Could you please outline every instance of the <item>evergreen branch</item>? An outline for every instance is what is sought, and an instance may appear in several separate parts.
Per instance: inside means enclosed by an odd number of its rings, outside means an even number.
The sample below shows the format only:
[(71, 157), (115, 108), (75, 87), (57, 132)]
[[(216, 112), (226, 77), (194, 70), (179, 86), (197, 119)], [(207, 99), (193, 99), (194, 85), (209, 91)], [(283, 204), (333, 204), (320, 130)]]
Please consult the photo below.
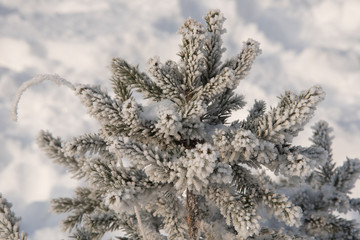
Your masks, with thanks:
[[(105, 212), (92, 216), (88, 219), (90, 226), (96, 229), (101, 228), (100, 231), (108, 231), (121, 230), (125, 233), (123, 237), (116, 237), (116, 239), (125, 240), (134, 240), (132, 239), (140, 240), (144, 239), (140, 233), (135, 214), (121, 213), (116, 213), (109, 211), (110, 212)], [(157, 232), (149, 228), (149, 224), (146, 224), (144, 228), (147, 236), (147, 240), (160, 240), (165, 238)]]
[(334, 136), (330, 135), (333, 130), (328, 124), (326, 121), (320, 121), (315, 124), (315, 125), (311, 127), (313, 130), (313, 134), (311, 138), (310, 139), (316, 147), (317, 146), (318, 146), (322, 148), (328, 152), (329, 161), (332, 161), (332, 147), (331, 147)]
[(15, 216), (14, 212), (11, 211), (12, 204), (10, 203), (0, 194), (0, 237), (1, 239), (22, 240), (26, 240), (27, 238), (27, 234), (22, 231), (20, 233), (19, 223), (21, 219)]
[(347, 159), (343, 164), (342, 166), (336, 168), (334, 173), (331, 179), (331, 184), (339, 191), (345, 193), (350, 193), (350, 190), (355, 187), (355, 182), (356, 182), (360, 175), (360, 160), (358, 159), (351, 159), (347, 158)]
[(55, 138), (50, 133), (45, 131), (41, 131), (37, 139), (37, 142), (40, 148), (42, 148), (46, 153), (48, 157), (54, 160), (54, 162), (68, 169), (73, 173), (75, 177), (81, 178), (85, 176), (86, 172), (83, 172), (82, 167), (84, 164), (84, 159), (79, 157), (75, 157), (71, 155), (66, 155), (63, 149), (63, 145), (61, 140), (59, 137)]
[(204, 71), (205, 79), (203, 76), (203, 85), (207, 83), (208, 80), (216, 76), (218, 69), (221, 64), (221, 60), (222, 54), (226, 49), (222, 47), (222, 42), (221, 35), (227, 31), (223, 28), (223, 24), (225, 19), (222, 13), (218, 10), (210, 10), (204, 18), (206, 22), (207, 26), (207, 33), (205, 36), (204, 47), (203, 45), (204, 58), (206, 67), (206, 71)]
[(187, 189), (196, 193), (200, 193), (204, 191), (204, 190), (210, 182), (223, 183), (229, 183), (231, 180), (231, 169), (229, 165), (225, 163), (220, 163), (218, 159), (218, 153), (212, 145), (207, 143), (197, 143), (193, 148), (189, 149), (185, 149), (185, 153), (174, 162), (172, 168), (174, 172), (170, 175), (172, 175), (172, 181), (174, 182), (174, 186), (178, 191), (182, 191)]
[(273, 161), (277, 158), (278, 152), (273, 143), (260, 139), (254, 134), (249, 130), (243, 129), (239, 127), (230, 127), (226, 129), (216, 131), (213, 137), (214, 143), (219, 152), (223, 162), (228, 163), (232, 165), (240, 163), (246, 164), (252, 167), (258, 168), (262, 165), (269, 167), (273, 165)]
[(203, 141), (204, 135), (204, 128), (205, 126), (202, 120), (202, 116), (206, 113), (206, 106), (203, 101), (198, 99), (199, 100), (190, 101), (179, 109), (179, 114), (182, 121), (182, 126), (179, 133), (183, 142), (186, 142), (187, 145), (191, 142), (195, 143), (199, 141)]
[(211, 184), (208, 188), (206, 194), (206, 198), (213, 203), (219, 208), (222, 215), (226, 218), (226, 222), (229, 226), (233, 225), (239, 237), (245, 238), (259, 232), (260, 228), (258, 221), (258, 217), (256, 213), (256, 205), (253, 198), (249, 197), (242, 196), (235, 193), (229, 186), (223, 185)]
[(205, 122), (206, 122), (212, 125), (216, 125), (218, 124), (225, 123), (227, 118), (230, 117), (232, 112), (236, 110), (238, 110), (244, 107), (245, 105), (244, 97), (242, 96), (237, 95), (232, 91), (230, 89), (226, 89), (224, 93), (215, 97), (210, 102), (207, 108), (206, 114), (203, 115), (201, 119)]
[(326, 216), (333, 211), (341, 212), (346, 214), (349, 209), (349, 204), (350, 200), (347, 196), (342, 193), (338, 192), (335, 188), (329, 185), (322, 185), (320, 189), (312, 189), (311, 186), (304, 186), (306, 187), (301, 188), (294, 194), (292, 194), (292, 200), (295, 205), (297, 205), (303, 209), (304, 217), (305, 218), (309, 217), (312, 214), (318, 214)]
[[(140, 239), (144, 239), (140, 234), (139, 236), (138, 224), (136, 221), (136, 217), (127, 213), (122, 213), (118, 214), (112, 211), (105, 211), (107, 212), (102, 212), (94, 214), (87, 219), (89, 226), (94, 229), (98, 232), (103, 232), (119, 230), (124, 230), (126, 237), (132, 237), (136, 236)], [(145, 232), (146, 240), (157, 240), (166, 239), (165, 237), (160, 235), (158, 231), (157, 226), (151, 226), (151, 223), (153, 223), (152, 219), (147, 218), (148, 221), (144, 222), (143, 228)], [(129, 225), (134, 224), (133, 227)], [(132, 222), (129, 224), (128, 222)], [(141, 215), (144, 216), (144, 214)]]
[(149, 130), (144, 126), (144, 121), (140, 115), (142, 112), (142, 106), (136, 102), (134, 98), (130, 98), (123, 103), (121, 111), (121, 115), (123, 120), (123, 124), (127, 126), (128, 130), (126, 133), (130, 136), (135, 136), (140, 132), (144, 133)]
[(232, 183), (236, 188), (239, 193), (244, 194), (249, 191), (253, 193), (255, 196), (255, 201), (260, 201), (264, 193), (264, 186), (261, 186), (257, 179), (251, 174), (250, 170), (246, 169), (246, 168), (236, 164), (231, 166), (233, 172), (233, 176)]
[(71, 238), (80, 239), (100, 239), (107, 231), (123, 230), (127, 230), (128, 235), (134, 236), (133, 232), (134, 229), (129, 230), (129, 220), (131, 216), (124, 213), (118, 215), (113, 211), (108, 209), (102, 205), (101, 199), (102, 193), (95, 191), (85, 188), (78, 188), (76, 191), (77, 196), (73, 199), (69, 198), (60, 198), (52, 200), (52, 210), (56, 213), (72, 212), (67, 218), (63, 220), (63, 225), (66, 230), (71, 231), (71, 229), (76, 229), (76, 230)]
[(314, 172), (314, 169), (318, 169), (328, 163), (329, 156), (328, 151), (327, 151), (321, 147), (316, 146), (312, 146), (304, 148), (304, 147), (299, 146), (297, 147), (292, 147), (295, 148), (301, 154), (307, 157), (309, 160), (307, 164), (308, 164), (309, 168), (311, 168), (310, 172)]
[(180, 70), (184, 76), (185, 80), (186, 89), (190, 92), (194, 89), (202, 85), (201, 78), (204, 66), (202, 49), (205, 31), (202, 25), (196, 21), (192, 19), (188, 19), (184, 24), (179, 30), (178, 33), (182, 34), (182, 44), (180, 47), (180, 51), (178, 54), (181, 59), (181, 63)]
[[(277, 162), (269, 166), (270, 169), (275, 170), (276, 175), (279, 172), (285, 176), (291, 177), (292, 176), (296, 176), (304, 178), (312, 178), (310, 175), (314, 174), (314, 170), (325, 164), (328, 156), (326, 151), (321, 148), (313, 146), (312, 147), (304, 148), (296, 146), (290, 148), (286, 144), (285, 147), (277, 145), (278, 150), (281, 154)], [(316, 185), (315, 181), (313, 185)]]
[(112, 80), (115, 85), (120, 87), (125, 94), (123, 98), (120, 92), (118, 93), (121, 99), (125, 99), (128, 95), (130, 97), (129, 88), (135, 88), (141, 93), (142, 93), (145, 98), (152, 98), (156, 101), (160, 101), (162, 98), (162, 92), (161, 88), (157, 85), (144, 73), (140, 73), (137, 67), (134, 67), (130, 65), (124, 60), (120, 58), (113, 58), (111, 65), (113, 76)]
[(208, 222), (204, 220), (202, 220), (199, 225), (199, 230), (203, 233), (204, 237), (200, 239), (213, 240), (224, 239), (228, 240), (233, 239), (237, 239), (236, 236), (232, 230), (232, 229), (225, 225), (218, 222)]
[(314, 146), (317, 146), (327, 151), (328, 155), (325, 163), (318, 169), (312, 173), (311, 179), (315, 179), (316, 180), (311, 182), (316, 182), (321, 185), (323, 185), (331, 181), (332, 176), (334, 175), (335, 169), (335, 163), (333, 163), (332, 154), (332, 140), (334, 137), (330, 135), (333, 130), (328, 124), (327, 122), (323, 121), (319, 121), (312, 127), (313, 131), (313, 135), (310, 139), (313, 143)]
[(139, 230), (135, 215), (122, 214), (119, 223), (120, 227), (120, 231), (121, 230), (125, 232), (125, 237), (127, 238), (121, 238), (119, 239), (143, 240), (139, 231)]
[(159, 143), (162, 145), (164, 144), (166, 148), (171, 148), (171, 143), (178, 141), (182, 138), (181, 137), (180, 133), (183, 126), (182, 122), (182, 118), (176, 110), (170, 105), (171, 106), (161, 108), (158, 113), (158, 118), (154, 126), (155, 127), (153, 131), (155, 132), (154, 138), (159, 139), (160, 139)]
[(134, 136), (145, 141), (149, 141), (149, 139), (153, 134), (151, 130), (152, 126), (147, 124), (140, 116), (142, 109), (140, 105), (135, 102), (133, 98), (129, 98), (121, 105), (104, 92), (99, 87), (79, 86), (76, 90), (77, 94), (80, 95), (82, 102), (88, 109), (89, 114), (95, 117), (100, 123), (109, 136), (122, 135)]
[(355, 198), (357, 199), (350, 199), (349, 202), (351, 209), (355, 211), (360, 213), (360, 198)]
[(153, 148), (150, 146), (141, 144), (131, 140), (127, 138), (119, 138), (114, 140), (114, 148), (118, 150), (122, 154), (139, 170), (144, 170), (149, 179), (155, 183), (166, 183), (169, 181), (171, 170), (170, 166), (171, 166), (170, 158), (166, 153), (162, 152), (158, 149)]
[(65, 230), (70, 232), (73, 229), (82, 225), (83, 219), (92, 213), (98, 208), (100, 207), (101, 200), (99, 192), (91, 190), (88, 188), (77, 188), (75, 191), (76, 196), (73, 198), (61, 198), (53, 199), (51, 203), (52, 205), (52, 211), (55, 213), (60, 213), (71, 212), (71, 214), (62, 221), (63, 226)]
[(269, 167), (271, 170), (275, 170), (276, 174), (279, 170), (284, 176), (293, 176), (306, 177), (310, 175), (314, 170), (320, 166), (324, 165), (327, 159), (327, 152), (321, 148), (317, 147), (301, 148), (303, 147), (290, 147), (292, 148), (287, 147), (283, 148), (278, 145), (277, 147), (282, 156), (278, 156), (278, 161), (272, 165), (270, 163)]
[(253, 106), (249, 111), (249, 115), (247, 116), (246, 120), (241, 121), (240, 124), (241, 127), (247, 130), (249, 130), (253, 133), (256, 134), (256, 128), (259, 123), (258, 123), (260, 118), (265, 112), (266, 106), (265, 102), (261, 100), (259, 101), (255, 100), (255, 102)]
[(235, 79), (234, 71), (228, 68), (225, 68), (221, 73), (212, 78), (203, 86), (198, 87), (195, 91), (197, 92), (193, 95), (193, 99), (203, 99), (207, 102), (208, 102), (215, 97), (225, 92), (226, 92), (227, 88), (231, 89), (234, 81)]
[(355, 226), (355, 222), (341, 218), (338, 218), (332, 215), (327, 216), (317, 215), (312, 215), (304, 219), (304, 228), (307, 233), (312, 236), (315, 236), (320, 239), (357, 239), (357, 236), (359, 236), (359, 228)]
[(182, 203), (180, 202), (179, 198), (177, 198), (175, 194), (170, 191), (167, 191), (155, 201), (150, 202), (146, 207), (151, 210), (155, 216), (161, 217), (163, 222), (164, 230), (168, 235), (168, 239), (188, 239), (187, 229), (186, 228), (186, 224), (184, 220), (185, 218), (185, 210)]
[(240, 193), (251, 198), (256, 202), (262, 200), (265, 205), (268, 206), (268, 210), (274, 215), (276, 219), (283, 222), (287, 225), (290, 226), (294, 225), (299, 226), (302, 215), (301, 208), (293, 205), (285, 196), (274, 192), (264, 187), (259, 185), (259, 183), (247, 169), (237, 165), (232, 166), (233, 170), (233, 182), (236, 187)]
[(76, 231), (70, 237), (71, 239), (82, 240), (100, 240), (102, 235), (99, 234), (94, 232), (90, 231), (87, 229), (83, 227), (79, 227), (81, 228), (76, 228)]
[(263, 227), (257, 235), (253, 236), (247, 238), (247, 240), (261, 240), (265, 239), (288, 240), (306, 240), (313, 239), (308, 236), (299, 236), (298, 234), (294, 235), (293, 233), (282, 228), (278, 229), (274, 229)]
[(308, 184), (317, 189), (321, 188), (322, 186), (327, 184), (330, 180), (331, 176), (329, 174), (329, 179), (325, 181), (318, 169), (323, 169), (329, 163), (328, 152), (322, 148), (314, 145), (306, 148), (299, 146), (295, 146), (291, 147), (289, 144), (277, 145), (276, 146), (280, 154), (278, 157), (277, 161), (272, 162), (272, 164), (268, 165), (268, 168), (275, 172), (277, 175), (279, 172), (286, 177), (298, 179), (300, 177), (304, 179)]
[(120, 103), (122, 103), (130, 98), (132, 95), (128, 85), (122, 81), (121, 82), (121, 78), (118, 73), (117, 75), (114, 69), (113, 70), (113, 74), (111, 78), (111, 79), (113, 90), (116, 96)]
[(80, 96), (82, 102), (88, 109), (88, 113), (92, 116), (96, 118), (103, 125), (113, 125), (117, 126), (123, 122), (123, 120), (120, 114), (121, 108), (118, 102), (113, 100), (107, 93), (103, 91), (97, 86), (92, 87), (83, 85), (79, 85), (76, 89), (76, 94)]
[(322, 185), (327, 183), (331, 181), (331, 179), (334, 174), (335, 170), (335, 166), (336, 164), (334, 163), (329, 159), (324, 165), (319, 168), (321, 169), (316, 170), (315, 175), (316, 173), (316, 177), (319, 177), (319, 181)]
[(99, 159), (90, 163), (89, 163), (87, 167), (89, 172), (89, 179), (91, 183), (100, 188), (116, 190), (127, 189), (150, 189), (159, 186), (159, 184), (153, 182), (144, 174), (142, 170), (135, 169), (131, 168), (126, 169), (122, 169), (118, 167), (116, 161), (108, 162)]
[(301, 208), (292, 204), (285, 195), (282, 194), (278, 194), (270, 191), (265, 190), (264, 194), (263, 195), (263, 201), (266, 206), (268, 206), (269, 211), (273, 214), (275, 218), (289, 226), (294, 226), (299, 227), (300, 225), (300, 220), (302, 217), (302, 212)]
[(128, 218), (123, 216), (127, 215), (124, 213), (119, 216), (119, 215), (112, 210), (107, 210), (109, 211), (105, 211), (99, 212), (95, 214), (90, 215), (86, 220), (87, 225), (92, 229), (94, 229), (98, 232), (102, 232), (115, 231), (121, 229), (123, 218), (125, 219)]
[(236, 88), (237, 87), (241, 80), (245, 78), (249, 72), (255, 59), (261, 52), (261, 50), (259, 46), (260, 45), (257, 41), (250, 39), (247, 40), (247, 41), (243, 43), (243, 48), (241, 52), (238, 56), (226, 61), (220, 68), (221, 70), (227, 67), (229, 67), (235, 71), (236, 81), (235, 79), (234, 88)]
[(250, 161), (254, 163), (268, 165), (276, 159), (278, 153), (275, 148), (273, 143), (256, 138), (258, 137), (250, 131), (239, 128), (234, 134), (231, 143), (230, 143), (234, 150), (228, 160), (230, 163), (237, 162), (241, 162), (246, 163)]
[(186, 95), (185, 91), (185, 87), (183, 83), (183, 77), (178, 68), (178, 66), (174, 61), (169, 60), (164, 64), (161, 63), (159, 58), (155, 57), (148, 61), (148, 72), (153, 76), (155, 80), (157, 85), (161, 88), (161, 90), (163, 97), (169, 99), (178, 104), (181, 104), (181, 102), (185, 102)]
[(317, 105), (324, 97), (324, 93), (320, 86), (315, 86), (306, 91), (304, 91), (298, 96), (288, 91), (280, 98), (281, 100), (277, 107), (271, 109), (269, 113), (264, 114), (259, 120), (256, 134), (261, 138), (269, 141), (278, 143), (291, 142), (292, 139), (312, 117)]
[(84, 134), (84, 135), (77, 137), (72, 138), (70, 141), (64, 143), (63, 151), (68, 153), (68, 154), (73, 156), (78, 155), (83, 155), (90, 154), (88, 155), (98, 154), (102, 156), (108, 156), (111, 154), (107, 149), (107, 143), (105, 139), (99, 134)]

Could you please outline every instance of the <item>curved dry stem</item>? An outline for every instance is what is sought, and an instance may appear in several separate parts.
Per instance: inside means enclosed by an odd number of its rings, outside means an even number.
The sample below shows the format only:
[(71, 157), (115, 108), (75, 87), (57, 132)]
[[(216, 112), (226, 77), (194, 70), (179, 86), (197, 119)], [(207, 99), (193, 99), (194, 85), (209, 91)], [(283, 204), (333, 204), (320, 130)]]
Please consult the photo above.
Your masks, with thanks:
[(38, 75), (22, 84), (16, 94), (11, 111), (11, 117), (14, 122), (18, 121), (17, 120), (17, 113), (18, 105), (22, 95), (26, 90), (32, 86), (39, 84), (45, 81), (51, 81), (55, 83), (59, 86), (63, 85), (66, 86), (72, 90), (75, 90), (75, 86), (71, 83), (63, 78), (56, 74), (40, 74), (42, 75)]

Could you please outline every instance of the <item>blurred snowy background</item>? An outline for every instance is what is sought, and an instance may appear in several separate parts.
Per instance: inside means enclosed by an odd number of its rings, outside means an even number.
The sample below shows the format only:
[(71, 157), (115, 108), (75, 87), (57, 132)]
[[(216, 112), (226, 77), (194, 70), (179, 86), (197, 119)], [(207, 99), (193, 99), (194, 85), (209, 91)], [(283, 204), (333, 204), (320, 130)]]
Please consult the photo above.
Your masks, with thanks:
[[(225, 25), (227, 32), (224, 37), (224, 44), (227, 49), (226, 57), (233, 56), (241, 50), (242, 42), (252, 38), (260, 42), (264, 53), (257, 59), (249, 76), (240, 85), (238, 92), (245, 95), (249, 108), (255, 99), (263, 99), (272, 106), (277, 102), (277, 97), (287, 89), (298, 92), (319, 83), (327, 93), (326, 99), (320, 106), (313, 120), (298, 137), (297, 142), (306, 146), (311, 133), (310, 126), (320, 119), (328, 121), (334, 129), (335, 138), (333, 143), (335, 160), (340, 163), (347, 157), (360, 158), (360, 0), (311, 0), (279, 1), (275, 0), (261, 1), (248, 0), (234, 1), (221, 1), (209, 0), (193, 1), (139, 0), (135, 1), (115, 0), (0, 0), (0, 192), (13, 203), (16, 214), (22, 217), (22, 227), (34, 239), (57, 239), (66, 238), (58, 226), (61, 217), (49, 213), (49, 203), (51, 198), (70, 195), (77, 184), (64, 170), (48, 160), (34, 142), (40, 129), (50, 130), (56, 136), (67, 138), (97, 129), (97, 123), (89, 117), (77, 98), (67, 88), (59, 88), (51, 83), (45, 83), (29, 90), (24, 94), (19, 106), (19, 122), (15, 124), (9, 119), (12, 100), (21, 83), (40, 73), (56, 73), (73, 83), (101, 84), (110, 90), (108, 66), (112, 57), (121, 57), (145, 70), (147, 60), (157, 54), (163, 61), (176, 58), (180, 36), (176, 33), (179, 26), (190, 16), (200, 21), (210, 8), (220, 8), (227, 19)], [(247, 115), (247, 109), (238, 112), (236, 118)], [(360, 183), (354, 195), (360, 196)]]

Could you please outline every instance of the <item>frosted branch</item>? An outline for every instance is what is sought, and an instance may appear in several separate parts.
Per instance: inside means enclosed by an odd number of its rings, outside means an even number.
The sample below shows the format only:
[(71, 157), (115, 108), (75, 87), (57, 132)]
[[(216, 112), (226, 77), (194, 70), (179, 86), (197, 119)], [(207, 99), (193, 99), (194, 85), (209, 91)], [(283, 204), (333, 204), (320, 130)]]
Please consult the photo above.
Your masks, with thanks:
[(213, 77), (217, 74), (219, 66), (221, 65), (221, 60), (222, 54), (226, 49), (222, 47), (222, 40), (221, 35), (227, 31), (223, 28), (223, 24), (225, 20), (225, 18), (222, 13), (218, 10), (210, 10), (204, 18), (207, 24), (207, 32), (204, 43), (204, 53), (205, 57), (204, 58), (206, 66), (206, 70), (204, 73), (208, 79), (203, 79), (203, 84), (207, 82), (207, 80)]
[(0, 238), (3, 239), (21, 240), (25, 240), (27, 239), (27, 235), (22, 231), (20, 233), (19, 224), (20, 218), (17, 218), (14, 213), (14, 212), (11, 211), (12, 204), (10, 203), (0, 194)]
[(42, 75), (38, 75), (33, 78), (30, 80), (23, 83), (20, 87), (16, 94), (13, 104), (11, 114), (12, 120), (16, 122), (17, 120), (17, 115), (18, 105), (22, 95), (27, 89), (33, 86), (41, 83), (45, 81), (49, 81), (53, 82), (59, 86), (63, 85), (71, 89), (71, 90), (75, 90), (75, 86), (71, 83), (63, 78), (56, 74), (50, 75), (52, 74), (44, 74)]
[(180, 51), (178, 55), (181, 57), (181, 64), (180, 68), (185, 78), (185, 83), (187, 87), (190, 91), (201, 85), (201, 75), (204, 69), (202, 48), (204, 37), (204, 33), (205, 31), (202, 25), (193, 19), (188, 19), (184, 24), (178, 31), (183, 36), (182, 40), (182, 44), (180, 47)]
[(285, 142), (291, 142), (293, 138), (312, 117), (317, 105), (325, 98), (325, 94), (320, 86), (315, 86), (303, 92), (298, 96), (288, 90), (281, 98), (281, 100), (277, 107), (271, 109), (269, 113), (262, 115), (259, 120), (256, 133), (258, 137), (269, 141), (282, 143)]
[(179, 198), (171, 191), (168, 191), (158, 196), (160, 197), (154, 201), (149, 202), (147, 206), (149, 210), (154, 212), (154, 215), (164, 217), (164, 230), (168, 235), (168, 239), (188, 239), (188, 236), (186, 228), (185, 215), (185, 210), (183, 205)]
[(233, 225), (238, 234), (239, 237), (245, 238), (254, 234), (258, 233), (260, 229), (259, 221), (259, 217), (256, 213), (255, 199), (250, 196), (248, 197), (243, 197), (235, 193), (230, 187), (222, 185), (212, 184), (214, 185), (210, 185), (206, 193), (206, 198), (210, 201), (214, 203), (219, 208), (221, 213), (226, 219), (226, 223), (229, 225)]
[[(120, 58), (113, 58), (111, 65), (113, 74), (112, 80), (114, 85), (119, 84), (119, 86), (128, 98), (130, 96), (130, 92), (126, 89), (129, 87), (135, 88), (144, 95), (145, 98), (152, 98), (156, 100), (161, 100), (162, 89), (153, 82), (151, 80), (145, 73), (141, 73), (138, 68), (130, 65), (124, 60)], [(126, 97), (120, 97), (125, 100)]]

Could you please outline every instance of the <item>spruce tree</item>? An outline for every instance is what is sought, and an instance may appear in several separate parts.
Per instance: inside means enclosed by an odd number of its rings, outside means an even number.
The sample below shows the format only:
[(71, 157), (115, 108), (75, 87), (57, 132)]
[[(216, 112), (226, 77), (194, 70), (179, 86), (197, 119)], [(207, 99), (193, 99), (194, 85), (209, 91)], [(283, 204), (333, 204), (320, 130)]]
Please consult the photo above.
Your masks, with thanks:
[[(342, 229), (351, 228), (351, 234), (357, 234), (354, 224), (337, 218), (325, 208), (340, 210), (344, 204), (358, 210), (360, 201), (345, 197), (358, 177), (359, 167), (358, 160), (350, 160), (341, 167), (335, 169), (331, 161), (330, 144), (324, 140), (326, 133), (317, 126), (318, 134), (313, 137), (314, 146), (306, 147), (293, 145), (292, 141), (311, 118), (318, 104), (324, 97), (324, 91), (317, 85), (298, 94), (287, 91), (280, 97), (278, 105), (267, 110), (263, 101), (256, 101), (245, 120), (232, 122), (228, 120), (233, 111), (243, 108), (245, 104), (244, 97), (234, 91), (249, 72), (255, 59), (261, 52), (258, 42), (251, 39), (244, 42), (242, 51), (234, 57), (222, 62), (223, 47), (221, 37), (225, 31), (223, 27), (224, 17), (218, 10), (212, 10), (204, 17), (206, 26), (192, 19), (187, 20), (179, 30), (182, 37), (178, 62), (169, 60), (164, 63), (157, 57), (148, 60), (148, 74), (120, 58), (114, 58), (111, 63), (114, 97), (98, 86), (74, 85), (59, 77), (43, 75), (34, 79), (22, 87), (15, 101), (15, 109), (22, 92), (33, 84), (48, 80), (67, 86), (74, 91), (93, 117), (99, 122), (100, 130), (64, 141), (43, 130), (38, 138), (38, 143), (50, 158), (70, 171), (74, 177), (85, 180), (87, 186), (76, 188), (74, 198), (59, 198), (51, 201), (54, 213), (69, 213), (63, 221), (64, 228), (76, 239), (100, 239), (107, 232), (122, 229), (126, 235), (118, 239), (292, 239), (308, 239), (321, 231), (331, 231), (330, 225), (336, 223)], [(281, 183), (273, 183), (265, 173), (257, 174), (258, 169), (266, 169), (286, 179)], [(324, 204), (318, 208), (310, 206), (316, 199), (306, 202), (301, 199), (314, 196), (322, 195)], [(290, 187), (295, 191), (299, 186), (302, 191), (297, 194), (289, 194)], [(135, 93), (139, 93), (145, 101), (141, 104)], [(302, 183), (317, 187), (304, 189)], [(342, 173), (352, 170), (344, 179)], [(336, 196), (340, 202), (333, 201)], [(342, 194), (336, 195), (339, 190)]]

